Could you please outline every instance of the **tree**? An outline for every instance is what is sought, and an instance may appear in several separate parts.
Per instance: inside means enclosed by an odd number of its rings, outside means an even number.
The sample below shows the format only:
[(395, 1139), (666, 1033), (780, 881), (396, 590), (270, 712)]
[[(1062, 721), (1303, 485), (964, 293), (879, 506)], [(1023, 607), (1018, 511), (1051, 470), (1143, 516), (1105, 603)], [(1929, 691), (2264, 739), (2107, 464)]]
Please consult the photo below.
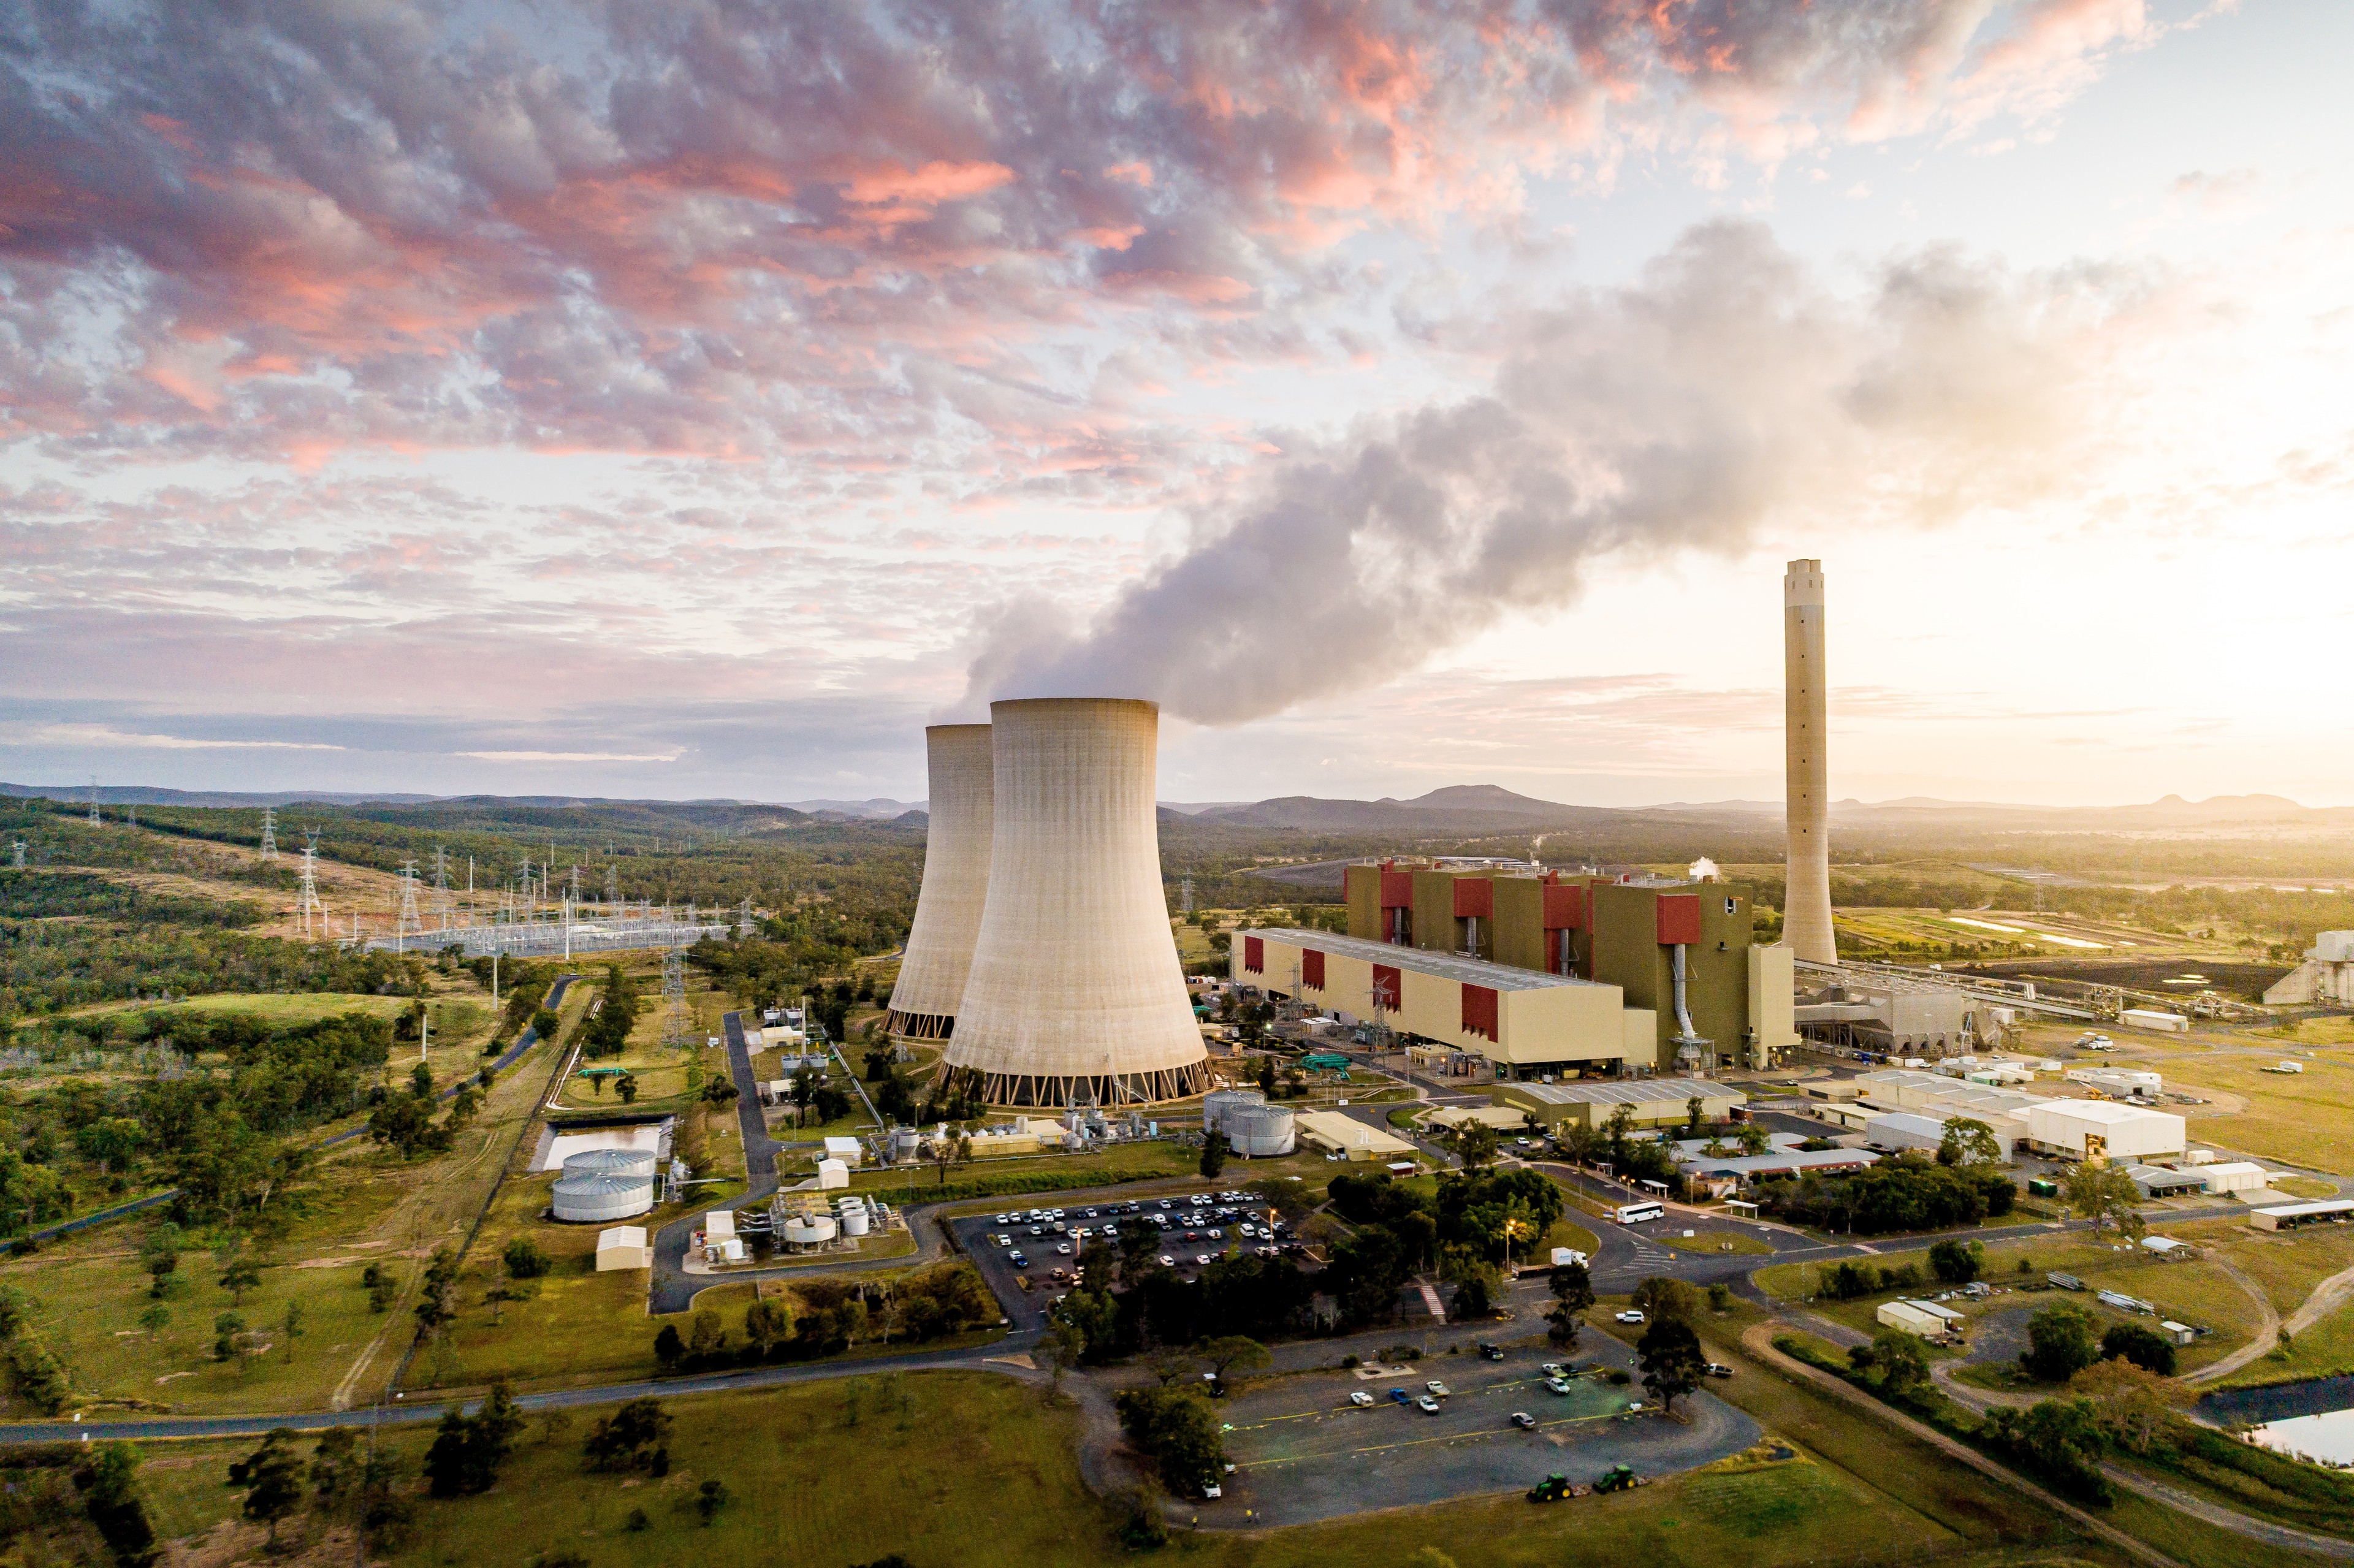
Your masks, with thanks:
[(247, 1488), (242, 1510), (246, 1518), (269, 1525), (270, 1549), (276, 1549), (279, 1522), (301, 1506), (304, 1492), (304, 1470), (293, 1449), (298, 1436), (292, 1429), (281, 1427), (271, 1430), (255, 1452), (230, 1467), (230, 1483)]
[(138, 1319), (140, 1327), (145, 1330), (152, 1340), (159, 1338), (162, 1331), (169, 1325), (171, 1315), (169, 1309), (160, 1302), (155, 1302), (144, 1309)]
[(1207, 1179), (1214, 1179), (1220, 1176), (1225, 1167), (1228, 1151), (1228, 1139), (1222, 1130), (1212, 1130), (1204, 1136), (1199, 1164), (1199, 1174)]
[(421, 1330), (429, 1337), (438, 1333), (456, 1316), (451, 1298), (460, 1266), (454, 1250), (446, 1245), (434, 1249), (421, 1280), (419, 1299), (413, 1309)]
[(412, 1067), (410, 1076), (410, 1096), (419, 1100), (430, 1100), (434, 1091), (434, 1080), (429, 1065), (421, 1060)]
[(239, 1352), (239, 1340), (247, 1333), (248, 1324), (241, 1315), (234, 1312), (217, 1314), (215, 1320), (216, 1337), (213, 1349), (214, 1359), (217, 1361), (228, 1361)]
[(160, 1298), (166, 1294), (169, 1282), (177, 1269), (181, 1233), (177, 1227), (167, 1223), (150, 1232), (142, 1246), (141, 1267), (151, 1276), (150, 1296)]
[(1146, 1365), (1161, 1387), (1166, 1388), (1193, 1372), (1196, 1363), (1191, 1351), (1175, 1346), (1161, 1346), (1150, 1352), (1146, 1358)]
[(84, 1486), (84, 1509), (90, 1520), (121, 1564), (145, 1564), (155, 1556), (154, 1529), (136, 1484), (137, 1451), (128, 1442), (111, 1442), (100, 1446), (83, 1477), (77, 1476), (77, 1483)]
[(713, 1478), (701, 1482), (695, 1502), (696, 1510), (705, 1527), (709, 1527), (721, 1510), (731, 1499), (731, 1495), (722, 1480)]
[(303, 1333), (303, 1309), (300, 1300), (291, 1299), (285, 1305), (279, 1326), (285, 1341), (285, 1355), (290, 1365), (294, 1358), (294, 1343)]
[(1911, 1394), (1928, 1385), (1931, 1379), (1928, 1359), (1920, 1340), (1914, 1336), (1892, 1329), (1882, 1328), (1869, 1345), (1854, 1347), (1849, 1354), (1859, 1370), (1876, 1369), (1884, 1393), (1900, 1397)]
[(1671, 1414), (1675, 1398), (1696, 1391), (1707, 1363), (1696, 1334), (1688, 1321), (1672, 1317), (1652, 1321), (1637, 1347), (1644, 1387), (1661, 1402), (1662, 1407)]
[(655, 1337), (653, 1351), (658, 1360), (665, 1369), (674, 1369), (686, 1353), (686, 1346), (675, 1325), (666, 1323)]
[(2070, 1172), (2064, 1193), (2070, 1209), (2080, 1217), (2094, 1219), (2096, 1229), (2114, 1225), (2128, 1241), (2137, 1241), (2147, 1228), (2137, 1208), (2142, 1197), (2125, 1170), (2102, 1160), (2089, 1160), (2078, 1163)]
[(633, 1104), (639, 1091), (639, 1084), (634, 1075), (625, 1071), (619, 1075), (615, 1082), (616, 1092), (623, 1104)]
[(518, 1236), (511, 1240), (501, 1255), (508, 1275), (519, 1279), (531, 1279), (545, 1277), (552, 1267), (553, 1259), (529, 1236)]
[(1467, 1171), (1477, 1171), (1495, 1162), (1500, 1145), (1500, 1137), (1495, 1128), (1479, 1121), (1463, 1126), (1456, 1137), (1457, 1150)]
[(591, 1468), (600, 1470), (652, 1469), (655, 1453), (667, 1454), (662, 1444), (672, 1425), (672, 1419), (654, 1398), (641, 1398), (625, 1403), (611, 1416), (596, 1419), (584, 1446), (584, 1454)]
[(2112, 1327), (2104, 1333), (2099, 1352), (2104, 1361), (2121, 1359), (2158, 1377), (2172, 1377), (2177, 1366), (2177, 1349), (2173, 1342), (2150, 1329), (2137, 1324), (2124, 1324)]
[(1991, 1167), (2001, 1165), (2005, 1151), (2000, 1139), (1988, 1123), (1974, 1118), (1957, 1118), (1946, 1120), (1936, 1154), (1936, 1161), (1943, 1166), (1972, 1168)]
[(1697, 1320), (1702, 1311), (1700, 1292), (1688, 1282), (1666, 1277), (1654, 1277), (1641, 1281), (1633, 1295), (1633, 1304), (1644, 1311), (1651, 1321), (1679, 1321), (1690, 1325)]
[(1271, 1353), (1259, 1341), (1244, 1335), (1225, 1335), (1206, 1340), (1199, 1348), (1198, 1353), (1201, 1360), (1208, 1364), (1222, 1383), (1231, 1371), (1246, 1372), (1263, 1369), (1271, 1363)]
[(1966, 1285), (1978, 1278), (1982, 1271), (1984, 1256), (1982, 1246), (1974, 1242), (1955, 1239), (1937, 1242), (1930, 1248), (1928, 1260), (1933, 1273), (1943, 1282), (1955, 1286)]
[(1695, 1094), (1689, 1098), (1686, 1105), (1687, 1118), (1686, 1128), (1688, 1137), (1697, 1138), (1703, 1120), (1704, 1106), (1702, 1099)]
[(2099, 1323), (2091, 1312), (2071, 1303), (2058, 1302), (2037, 1310), (2028, 1324), (2030, 1348), (2020, 1356), (2022, 1367), (2033, 1376), (2047, 1383), (2063, 1383), (2099, 1358), (2094, 1336)]
[(253, 1259), (239, 1256), (229, 1264), (218, 1278), (218, 1285), (232, 1295), (233, 1305), (241, 1308), (244, 1295), (260, 1287), (260, 1273), (259, 1266)]
[(1554, 1304), (1546, 1313), (1550, 1339), (1567, 1351), (1575, 1350), (1583, 1322), (1582, 1314), (1592, 1307), (1596, 1298), (1587, 1265), (1573, 1263), (1553, 1267), (1548, 1284)]
[(762, 1298), (752, 1302), (747, 1308), (744, 1329), (746, 1340), (764, 1356), (773, 1348), (787, 1341), (793, 1333), (794, 1319), (790, 1305), (781, 1298)]
[(503, 1382), (494, 1383), (476, 1414), (470, 1418), (454, 1410), (444, 1416), (423, 1463), (433, 1496), (443, 1497), (480, 1495), (495, 1484), (499, 1468), (511, 1452), (525, 1422)]
[(314, 1448), (308, 1474), (313, 1493), (323, 1509), (333, 1511), (345, 1505), (354, 1496), (358, 1478), (357, 1436), (348, 1427), (330, 1427), (322, 1434)]
[(2014, 1443), (2033, 1467), (2081, 1495), (2106, 1498), (2108, 1489), (2096, 1467), (2106, 1444), (2092, 1400), (2080, 1398), (2070, 1400), (2046, 1400), (2032, 1407), (2016, 1423)]
[(1132, 1446), (1157, 1467), (1165, 1484), (1172, 1489), (1194, 1489), (1222, 1474), (1224, 1460), (1218, 1416), (1208, 1400), (1191, 1388), (1140, 1388), (1119, 1392), (1115, 1401), (1123, 1429)]
[(1482, 1319), (1490, 1314), (1500, 1278), (1499, 1272), (1470, 1246), (1452, 1245), (1444, 1249), (1440, 1277), (1458, 1287), (1451, 1315), (1459, 1319)]
[(2115, 1357), (2079, 1371), (2070, 1381), (2070, 1393), (2090, 1402), (2096, 1420), (2107, 1436), (2137, 1453), (2145, 1453), (2165, 1429), (2171, 1414), (2171, 1404), (2179, 1396), (2178, 1387), (2156, 1372), (2122, 1357)]

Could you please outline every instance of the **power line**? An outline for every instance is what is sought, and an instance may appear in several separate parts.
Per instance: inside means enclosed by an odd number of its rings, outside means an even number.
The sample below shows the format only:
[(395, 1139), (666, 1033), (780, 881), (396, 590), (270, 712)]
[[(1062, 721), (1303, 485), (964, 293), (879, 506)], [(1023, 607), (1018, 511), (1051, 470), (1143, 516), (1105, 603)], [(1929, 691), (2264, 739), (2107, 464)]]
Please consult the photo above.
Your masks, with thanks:
[(277, 858), (278, 851), (274, 830), (274, 810), (266, 805), (263, 810), (260, 845), (260, 860), (264, 863), (273, 862)]

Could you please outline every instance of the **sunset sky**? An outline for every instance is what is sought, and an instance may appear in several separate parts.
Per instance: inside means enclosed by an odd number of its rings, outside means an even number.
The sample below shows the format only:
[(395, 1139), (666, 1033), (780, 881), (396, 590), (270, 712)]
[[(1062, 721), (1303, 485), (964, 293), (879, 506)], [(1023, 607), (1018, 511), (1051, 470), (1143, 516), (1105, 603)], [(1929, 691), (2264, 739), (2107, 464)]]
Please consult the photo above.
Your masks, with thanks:
[(19, 783), (796, 799), (923, 795), (921, 726), (1003, 695), (1136, 694), (1161, 702), (1164, 798), (1407, 794), (1468, 782), (1593, 805), (1779, 797), (1782, 563), (1818, 556), (1828, 577), (1834, 794), (2094, 803), (2255, 791), (2354, 804), (2354, 729), (2342, 719), (2354, 615), (2354, 147), (2343, 96), (2354, 9), (2340, 0), (1830, 0), (772, 4), (738, 0), (404, 5), (383, 0), (30, 2), (0, 12), (0, 777)]

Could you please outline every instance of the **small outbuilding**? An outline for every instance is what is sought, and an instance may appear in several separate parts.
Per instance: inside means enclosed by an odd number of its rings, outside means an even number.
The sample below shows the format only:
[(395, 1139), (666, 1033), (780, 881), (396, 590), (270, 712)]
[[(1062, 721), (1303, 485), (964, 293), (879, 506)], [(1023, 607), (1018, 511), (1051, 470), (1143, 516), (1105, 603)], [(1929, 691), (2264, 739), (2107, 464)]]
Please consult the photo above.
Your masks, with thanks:
[(850, 1179), (850, 1167), (840, 1159), (828, 1158), (819, 1160), (817, 1167), (817, 1184), (820, 1190), (847, 1189)]
[(2209, 1190), (2204, 1174), (2195, 1171), (2180, 1171), (2164, 1167), (2137, 1164), (2127, 1168), (2127, 1175), (2142, 1196), (2153, 1199), (2203, 1192)]
[(846, 1167), (856, 1169), (861, 1162), (862, 1146), (856, 1138), (843, 1136), (829, 1136), (823, 1139), (823, 1154), (826, 1159), (841, 1160)]
[(1876, 1309), (1875, 1318), (1880, 1324), (1925, 1339), (1942, 1340), (1957, 1333), (1956, 1323), (1948, 1319), (1958, 1319), (1958, 1315), (1935, 1308), (1934, 1304), (1904, 1299), (1884, 1302)]
[(2211, 1162), (2196, 1168), (2194, 1172), (2202, 1180), (2204, 1191), (2213, 1193), (2264, 1191), (2269, 1186), (2270, 1173), (2261, 1165), (2252, 1161)]
[(652, 1249), (649, 1243), (649, 1233), (644, 1226), (617, 1226), (599, 1232), (595, 1256), (597, 1272), (652, 1268)]

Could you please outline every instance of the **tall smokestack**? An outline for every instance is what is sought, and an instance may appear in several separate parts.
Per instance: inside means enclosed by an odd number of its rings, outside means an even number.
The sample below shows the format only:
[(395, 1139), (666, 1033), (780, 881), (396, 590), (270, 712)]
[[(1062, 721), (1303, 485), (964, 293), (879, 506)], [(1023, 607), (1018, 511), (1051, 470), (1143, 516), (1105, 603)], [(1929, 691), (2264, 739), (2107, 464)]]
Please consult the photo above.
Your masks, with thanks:
[(1805, 559), (1788, 562), (1785, 581), (1787, 791), (1786, 796), (1787, 867), (1783, 940), (1799, 961), (1837, 962), (1828, 874), (1827, 707), (1825, 680), (1824, 581), (1819, 560)]
[(994, 825), (986, 906), (944, 1065), (975, 1076), (983, 1099), (1000, 1105), (1061, 1106), (1075, 1097), (1108, 1107), (1191, 1097), (1206, 1089), (1206, 1056), (1170, 925), (1159, 857), (1155, 795), (1158, 708), (1148, 702), (1110, 699), (1038, 699), (992, 703)]
[(917, 906), (892, 997), (886, 1029), (902, 1039), (937, 1040), (952, 1033), (981, 924), (989, 880), (993, 824), (993, 769), (991, 730), (988, 725), (952, 725), (927, 728), (928, 786), (926, 857)]

